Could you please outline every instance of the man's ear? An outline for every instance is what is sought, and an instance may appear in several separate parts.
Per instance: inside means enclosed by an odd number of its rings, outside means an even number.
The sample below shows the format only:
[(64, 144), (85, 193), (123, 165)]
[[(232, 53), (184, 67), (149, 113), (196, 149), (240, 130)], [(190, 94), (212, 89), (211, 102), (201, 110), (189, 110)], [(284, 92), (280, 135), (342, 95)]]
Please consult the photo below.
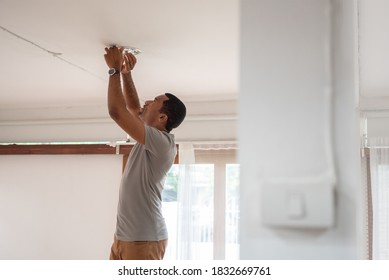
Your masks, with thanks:
[(168, 119), (168, 116), (166, 114), (162, 113), (161, 113), (159, 117), (159, 121), (161, 122), (165, 122), (166, 123)]

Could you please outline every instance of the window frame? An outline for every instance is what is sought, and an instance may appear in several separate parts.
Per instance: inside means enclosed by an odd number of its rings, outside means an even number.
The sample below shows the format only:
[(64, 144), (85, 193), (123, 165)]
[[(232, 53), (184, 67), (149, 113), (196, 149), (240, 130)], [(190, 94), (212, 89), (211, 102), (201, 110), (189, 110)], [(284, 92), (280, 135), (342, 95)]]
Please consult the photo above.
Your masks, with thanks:
[(225, 217), (226, 209), (226, 170), (227, 164), (237, 164), (237, 149), (219, 149), (195, 149), (195, 160), (196, 164), (214, 164), (214, 229), (213, 252), (213, 260), (224, 260), (226, 257), (226, 215)]

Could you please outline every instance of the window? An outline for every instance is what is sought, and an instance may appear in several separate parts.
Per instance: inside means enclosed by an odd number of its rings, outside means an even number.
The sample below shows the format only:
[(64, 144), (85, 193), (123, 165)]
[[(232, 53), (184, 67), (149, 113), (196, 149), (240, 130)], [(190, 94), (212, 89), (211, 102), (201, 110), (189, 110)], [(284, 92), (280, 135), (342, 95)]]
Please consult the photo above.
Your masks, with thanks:
[(169, 243), (166, 254), (165, 259), (239, 259), (239, 240), (238, 235), (239, 213), (239, 166), (236, 162), (235, 149), (206, 149), (196, 148), (195, 153), (196, 163), (187, 165), (173, 165), (167, 177), (163, 194), (163, 209), (169, 233)]
[(389, 193), (389, 161), (385, 164), (379, 164), (377, 167), (377, 179), (376, 183), (372, 189), (373, 207), (373, 259), (389, 259)]
[(389, 139), (381, 138), (369, 138), (369, 148), (364, 148), (362, 160), (362, 180), (365, 184), (366, 210), (366, 233), (368, 244), (367, 258), (377, 260), (385, 260), (389, 259)]
[(370, 244), (372, 253), (370, 258), (375, 259), (389, 259), (389, 182), (389, 149), (386, 142), (381, 143), (379, 140), (378, 144), (371, 140), (373, 147), (370, 148), (369, 159), (369, 167), (370, 181), (368, 185), (371, 189), (371, 194), (369, 203), (371, 203), (371, 213), (369, 214), (370, 236), (371, 240)]
[(226, 259), (239, 259), (239, 232), (238, 228), (239, 222), (239, 186), (240, 168), (239, 164), (227, 164), (226, 167), (226, 231), (225, 229), (226, 237), (226, 251), (225, 253)]

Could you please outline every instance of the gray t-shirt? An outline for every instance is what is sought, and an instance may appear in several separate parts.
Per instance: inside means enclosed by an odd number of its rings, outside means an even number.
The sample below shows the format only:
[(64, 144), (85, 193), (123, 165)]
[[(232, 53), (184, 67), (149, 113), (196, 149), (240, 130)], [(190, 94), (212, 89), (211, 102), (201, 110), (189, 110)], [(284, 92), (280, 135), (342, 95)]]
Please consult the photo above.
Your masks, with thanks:
[(152, 127), (145, 126), (145, 145), (136, 143), (131, 152), (126, 165), (123, 175), (120, 187), (117, 220), (116, 231), (115, 235), (118, 240), (127, 241), (155, 241), (167, 239), (168, 237), (165, 221), (162, 215), (162, 203), (161, 194), (167, 173), (173, 164), (177, 151), (174, 139), (174, 135), (164, 132)]

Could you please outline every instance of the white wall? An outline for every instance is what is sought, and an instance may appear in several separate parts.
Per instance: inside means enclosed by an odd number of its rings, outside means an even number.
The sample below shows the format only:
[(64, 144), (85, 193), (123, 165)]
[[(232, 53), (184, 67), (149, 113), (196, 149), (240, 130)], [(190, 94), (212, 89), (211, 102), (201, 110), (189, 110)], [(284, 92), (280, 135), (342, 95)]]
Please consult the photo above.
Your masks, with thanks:
[[(0, 112), (0, 142), (10, 143), (21, 142), (94, 141), (120, 141), (126, 139), (126, 135), (113, 121), (108, 114), (106, 104), (99, 104), (79, 105), (71, 106), (61, 104), (56, 106), (48, 107), (10, 108), (3, 108)], [(173, 130), (177, 141), (231, 141), (236, 139), (237, 107), (237, 100), (233, 98), (228, 98), (224, 100), (210, 96), (206, 99), (194, 100), (184, 100), (187, 107), (187, 116), (184, 122), (177, 129)]]
[(342, 244), (337, 254), (342, 253), (341, 258), (354, 259), (367, 259), (367, 240), (366, 193), (366, 186), (361, 184), (360, 128), (360, 84), (359, 75), (361, 67), (358, 60), (360, 55), (358, 47), (358, 36), (359, 32), (358, 25), (359, 1), (351, 0), (332, 0), (333, 6), (333, 22), (332, 26), (333, 38), (333, 75), (334, 97), (334, 125), (335, 129), (334, 140), (335, 156), (338, 175), (337, 216), (337, 237)]
[[(241, 172), (241, 259), (356, 259), (360, 257), (359, 247), (364, 247), (358, 238), (360, 198), (359, 165), (359, 124), (356, 106), (354, 26), (355, 1), (331, 0), (299, 0), (289, 1), (243, 0), (241, 6), (241, 78), (239, 135)], [(261, 201), (267, 180), (302, 181), (306, 178), (327, 178), (327, 183), (331, 186), (331, 171), (334, 167), (336, 172), (335, 222), (330, 228), (290, 228), (270, 227), (264, 224)], [(276, 208), (267, 211), (281, 211)], [(330, 155), (335, 155), (333, 162)]]
[(389, 22), (387, 15), (387, 11), (389, 7), (389, 2), (382, 0), (358, 0), (359, 8), (359, 18), (358, 22), (359, 28), (359, 52), (360, 74), (360, 108), (363, 113), (364, 123), (364, 132), (368, 139), (372, 138), (389, 137), (389, 85), (387, 75), (389, 68), (388, 52), (389, 44), (387, 33)]
[(0, 156), (0, 259), (108, 259), (115, 229), (118, 195), (122, 166), (122, 157), (114, 155), (79, 155), (75, 156), (61, 155), (28, 155), (24, 156)]

